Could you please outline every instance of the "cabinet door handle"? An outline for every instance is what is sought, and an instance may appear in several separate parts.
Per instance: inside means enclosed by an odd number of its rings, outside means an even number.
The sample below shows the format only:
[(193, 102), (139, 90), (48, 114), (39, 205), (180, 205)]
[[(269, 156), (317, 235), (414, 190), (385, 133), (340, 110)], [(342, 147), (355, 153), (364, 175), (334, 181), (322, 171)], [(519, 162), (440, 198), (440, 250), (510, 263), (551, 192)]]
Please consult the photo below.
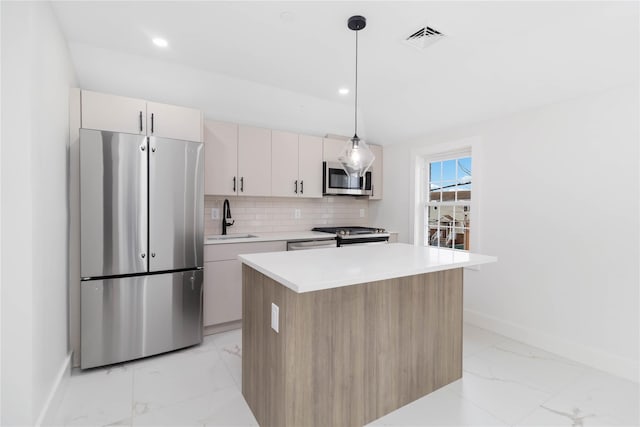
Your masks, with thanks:
[(151, 132), (153, 135), (154, 131), (154, 113), (152, 113), (151, 116)]
[(233, 180), (233, 191), (235, 194), (236, 190), (236, 178), (234, 175)]
[(300, 183), (300, 194), (303, 194), (304, 190), (303, 184), (303, 180), (301, 180)]
[(296, 195), (298, 192), (298, 182), (296, 179), (295, 183), (295, 187), (294, 192)]
[(139, 111), (139, 129), (142, 134), (143, 129), (142, 112), (143, 111)]
[(244, 190), (244, 179), (242, 176), (240, 179), (240, 191), (243, 192)]

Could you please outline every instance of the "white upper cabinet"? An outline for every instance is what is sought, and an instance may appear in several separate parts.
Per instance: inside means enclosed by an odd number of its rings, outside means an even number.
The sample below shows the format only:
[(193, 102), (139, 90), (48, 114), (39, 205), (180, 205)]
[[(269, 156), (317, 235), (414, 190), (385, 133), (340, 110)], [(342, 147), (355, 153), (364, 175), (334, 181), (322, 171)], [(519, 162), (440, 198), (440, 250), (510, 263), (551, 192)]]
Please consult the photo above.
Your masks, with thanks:
[(238, 172), (239, 182), (238, 195), (251, 196), (271, 196), (271, 130), (267, 129), (240, 125), (238, 136)]
[(272, 176), (272, 196), (279, 197), (295, 197), (299, 194), (300, 186), (298, 175), (299, 167), (299, 147), (299, 136), (294, 133), (272, 130), (272, 156), (271, 160)]
[(375, 158), (373, 163), (371, 167), (372, 175), (372, 195), (370, 196), (370, 200), (381, 200), (383, 196), (383, 150), (382, 146), (370, 144), (369, 146), (374, 154)]
[(305, 197), (309, 198), (322, 197), (322, 138), (273, 130), (272, 135), (272, 196), (283, 197)]
[(147, 102), (147, 134), (160, 137), (175, 139), (202, 142), (202, 113), (198, 110), (184, 107), (152, 102)]
[(84, 128), (136, 134), (148, 135), (176, 139), (201, 142), (203, 138), (202, 123), (202, 113), (195, 109), (152, 102), (144, 100), (81, 90), (81, 127)]
[(299, 170), (298, 177), (300, 184), (299, 197), (322, 198), (322, 182), (323, 170), (322, 166), (323, 152), (323, 142), (322, 138), (318, 137), (303, 135), (299, 135), (298, 158), (298, 166)]
[(138, 99), (81, 90), (81, 127), (88, 129), (104, 130), (134, 134), (146, 135), (146, 101)]
[(340, 153), (348, 141), (328, 138), (323, 138), (323, 161), (330, 162), (338, 162), (338, 157)]
[(233, 123), (220, 122), (207, 120), (204, 124), (205, 168), (205, 194), (218, 195), (228, 195), (232, 196), (237, 194), (239, 184), (237, 176), (238, 154), (238, 125)]

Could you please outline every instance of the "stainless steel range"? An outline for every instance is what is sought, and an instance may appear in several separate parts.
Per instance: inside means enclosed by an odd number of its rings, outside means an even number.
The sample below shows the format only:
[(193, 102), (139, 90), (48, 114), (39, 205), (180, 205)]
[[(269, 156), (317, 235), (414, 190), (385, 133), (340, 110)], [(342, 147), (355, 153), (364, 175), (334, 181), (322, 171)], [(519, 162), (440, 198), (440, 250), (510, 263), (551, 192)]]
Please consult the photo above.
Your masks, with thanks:
[(379, 244), (388, 243), (390, 234), (383, 228), (377, 228), (357, 226), (349, 227), (319, 227), (313, 228), (313, 231), (336, 234), (337, 247), (358, 244)]

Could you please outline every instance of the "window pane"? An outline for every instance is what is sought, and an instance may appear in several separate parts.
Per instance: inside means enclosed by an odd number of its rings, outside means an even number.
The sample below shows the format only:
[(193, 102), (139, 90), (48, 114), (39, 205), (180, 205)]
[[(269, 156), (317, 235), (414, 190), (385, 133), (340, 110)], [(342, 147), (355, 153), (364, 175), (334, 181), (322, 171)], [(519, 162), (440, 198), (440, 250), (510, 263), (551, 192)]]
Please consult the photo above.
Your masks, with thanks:
[(441, 201), (441, 192), (440, 188), (441, 184), (432, 184), (432, 189), (429, 194), (429, 201)]
[(466, 225), (468, 221), (469, 216), (469, 212), (465, 211), (465, 206), (455, 206), (454, 211), (454, 218), (456, 223), (456, 227), (465, 227), (468, 225)]
[(450, 226), (453, 220), (453, 214), (454, 214), (453, 210), (453, 206), (448, 206), (444, 205), (446, 206), (439, 206), (438, 212), (439, 210), (438, 221), (440, 222), (441, 226), (442, 227), (446, 226)]
[(432, 182), (436, 182), (441, 180), (441, 176), (442, 164), (441, 162), (431, 162), (430, 165), (429, 181)]
[(429, 226), (436, 226), (438, 225), (439, 217), (438, 215), (439, 211), (437, 206), (430, 206), (428, 209), (428, 222)]
[(457, 159), (457, 164), (458, 170), (457, 175), (459, 181), (466, 177), (469, 182), (472, 175), (471, 157), (466, 157), (464, 158)]
[(431, 246), (439, 246), (439, 233), (437, 227), (429, 227), (428, 232), (428, 244)]
[(455, 181), (446, 181), (442, 183), (442, 187), (441, 193), (442, 191), (442, 201), (455, 201), (456, 185)]
[(442, 162), (443, 164), (443, 175), (442, 180), (447, 181), (455, 181), (456, 179), (456, 160), (449, 160)]
[(454, 240), (455, 235), (454, 234), (453, 227), (446, 227), (445, 230), (445, 239), (444, 243), (441, 244), (441, 246), (449, 248), (453, 248)]

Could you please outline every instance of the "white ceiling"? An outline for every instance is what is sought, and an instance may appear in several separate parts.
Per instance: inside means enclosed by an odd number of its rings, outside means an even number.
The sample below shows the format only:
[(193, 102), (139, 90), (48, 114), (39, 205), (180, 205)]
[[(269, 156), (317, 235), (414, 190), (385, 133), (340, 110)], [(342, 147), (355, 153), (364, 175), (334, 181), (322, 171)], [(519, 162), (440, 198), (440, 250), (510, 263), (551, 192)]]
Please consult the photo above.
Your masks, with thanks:
[[(353, 92), (345, 98), (337, 94), (340, 86), (354, 87), (354, 33), (346, 28), (346, 19), (353, 14), (365, 15), (369, 24), (360, 33), (360, 106), (367, 137), (377, 143), (397, 143), (442, 128), (487, 119), (523, 109), (555, 102), (639, 80), (638, 2), (395, 2), (92, 2), (54, 2), (54, 8), (68, 41), (183, 65), (275, 87), (340, 104), (353, 103)], [(402, 39), (425, 23), (443, 32), (447, 37), (423, 51), (404, 45)], [(151, 44), (150, 37), (160, 36), (169, 40), (169, 49), (162, 50)], [(77, 67), (79, 82), (90, 80), (92, 76), (83, 75), (84, 67)], [(82, 49), (72, 50), (74, 62), (82, 62)], [(336, 128), (335, 124), (327, 123), (326, 129)]]

